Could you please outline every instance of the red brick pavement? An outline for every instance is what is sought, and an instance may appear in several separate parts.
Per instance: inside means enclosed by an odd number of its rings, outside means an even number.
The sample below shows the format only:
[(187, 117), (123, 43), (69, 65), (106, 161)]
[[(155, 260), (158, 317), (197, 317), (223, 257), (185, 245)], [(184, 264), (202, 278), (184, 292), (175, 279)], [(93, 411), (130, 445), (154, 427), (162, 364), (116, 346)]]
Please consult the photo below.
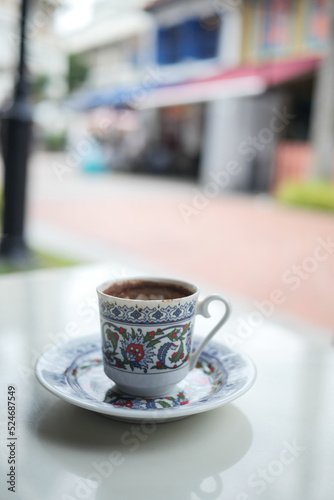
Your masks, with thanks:
[[(97, 196), (58, 200), (47, 199), (36, 201), (31, 206), (31, 216), (35, 219), (101, 243), (108, 247), (132, 254), (170, 270), (173, 275), (184, 275), (199, 279), (226, 293), (230, 291), (251, 300), (263, 301), (269, 299), (275, 288), (280, 290), (280, 303), (276, 310), (286, 311), (323, 326), (332, 328), (334, 324), (334, 249), (316, 250), (319, 245), (318, 238), (334, 240), (334, 217), (327, 213), (282, 207), (270, 201), (245, 197), (218, 197), (212, 201), (186, 224), (180, 213), (180, 203), (192, 204), (193, 195), (188, 191), (178, 190), (174, 196), (159, 195), (159, 190), (141, 192), (139, 188), (137, 194), (120, 190), (109, 197)], [(312, 256), (318, 251), (317, 260)], [(293, 273), (300, 273), (300, 277)]]

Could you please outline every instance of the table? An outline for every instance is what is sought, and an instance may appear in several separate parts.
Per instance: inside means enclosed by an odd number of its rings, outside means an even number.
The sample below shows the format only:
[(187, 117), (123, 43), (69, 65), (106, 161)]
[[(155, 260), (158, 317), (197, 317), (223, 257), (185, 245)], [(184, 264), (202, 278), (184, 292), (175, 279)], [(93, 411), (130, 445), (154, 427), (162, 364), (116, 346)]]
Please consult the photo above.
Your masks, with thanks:
[[(63, 340), (98, 331), (98, 321), (95, 285), (106, 279), (124, 274), (121, 267), (106, 264), (60, 270), (40, 271), (4, 276), (0, 278), (0, 326), (1, 436), (0, 499), (31, 500), (177, 499), (276, 500), (328, 500), (333, 498), (334, 484), (334, 401), (334, 347), (331, 333), (288, 319), (272, 315), (247, 331), (239, 329), (241, 319), (247, 322), (255, 307), (233, 299), (234, 313), (226, 328), (215, 337), (247, 353), (255, 362), (258, 372), (257, 380), (249, 392), (234, 402), (215, 410), (178, 421), (145, 428), (140, 425), (118, 422), (71, 405), (48, 393), (35, 379), (33, 370), (36, 359), (45, 349)], [(16, 408), (16, 442), (8, 440), (7, 423), (8, 386), (15, 386)], [(15, 494), (9, 491), (6, 476), (9, 472), (10, 444), (16, 457)], [(199, 336), (204, 327), (200, 320), (196, 326)], [(129, 437), (124, 445), (124, 434)]]

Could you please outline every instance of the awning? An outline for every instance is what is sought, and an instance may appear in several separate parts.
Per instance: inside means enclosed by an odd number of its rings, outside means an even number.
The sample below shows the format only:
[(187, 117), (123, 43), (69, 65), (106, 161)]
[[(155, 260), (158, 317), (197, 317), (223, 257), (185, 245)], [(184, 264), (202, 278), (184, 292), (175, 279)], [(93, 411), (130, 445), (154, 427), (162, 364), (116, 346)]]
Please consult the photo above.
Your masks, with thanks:
[(149, 108), (209, 101), (220, 99), (261, 94), (269, 88), (297, 78), (311, 72), (317, 68), (321, 60), (320, 58), (309, 58), (289, 61), (259, 65), (251, 65), (240, 67), (225, 71), (208, 78), (204, 78), (180, 83), (173, 85), (156, 87), (148, 94), (147, 99), (143, 100), (141, 108)]
[(267, 89), (302, 76), (315, 70), (322, 59), (314, 56), (314, 58), (305, 58), (259, 65), (247, 65), (219, 72), (210, 77), (193, 79), (166, 84), (148, 86), (140, 83), (127, 87), (99, 89), (80, 93), (71, 96), (69, 105), (76, 109), (91, 109), (104, 106), (121, 107), (127, 107), (135, 109), (145, 109), (212, 101), (219, 99), (263, 94)]
[(219, 99), (256, 95), (263, 93), (267, 88), (263, 80), (256, 76), (242, 76), (240, 77), (230, 78), (226, 79), (222, 78), (213, 80), (202, 80), (190, 81), (179, 84), (158, 87), (154, 89), (148, 94), (147, 98), (138, 104), (139, 109), (145, 109), (203, 102), (212, 101)]
[[(77, 92), (72, 94), (67, 101), (69, 107), (79, 110), (86, 110), (109, 106), (117, 108), (131, 107), (137, 94), (136, 93), (137, 89), (140, 89), (140, 85), (136, 86), (132, 85), (133, 86), (128, 86), (105, 88)], [(147, 92), (151, 91), (152, 87), (146, 89)]]

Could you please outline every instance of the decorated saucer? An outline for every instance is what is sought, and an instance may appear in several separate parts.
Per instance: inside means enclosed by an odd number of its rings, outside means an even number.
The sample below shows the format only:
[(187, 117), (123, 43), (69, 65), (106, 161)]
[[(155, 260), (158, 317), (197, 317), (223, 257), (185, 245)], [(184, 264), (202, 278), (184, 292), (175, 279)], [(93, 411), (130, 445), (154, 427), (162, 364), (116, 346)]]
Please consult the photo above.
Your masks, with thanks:
[[(105, 374), (103, 368), (100, 334), (77, 338), (55, 346), (43, 354), (36, 363), (35, 372), (38, 381), (53, 394), (68, 402), (83, 408), (97, 412), (114, 419), (130, 422), (163, 422), (175, 420), (216, 408), (242, 396), (253, 384), (256, 377), (256, 370), (252, 361), (246, 356), (233, 350), (225, 345), (215, 342), (207, 344), (201, 354), (195, 369), (188, 373), (187, 377), (168, 395), (149, 399), (130, 396), (120, 393), (110, 379)], [(193, 349), (197, 347), (199, 339), (194, 338)]]

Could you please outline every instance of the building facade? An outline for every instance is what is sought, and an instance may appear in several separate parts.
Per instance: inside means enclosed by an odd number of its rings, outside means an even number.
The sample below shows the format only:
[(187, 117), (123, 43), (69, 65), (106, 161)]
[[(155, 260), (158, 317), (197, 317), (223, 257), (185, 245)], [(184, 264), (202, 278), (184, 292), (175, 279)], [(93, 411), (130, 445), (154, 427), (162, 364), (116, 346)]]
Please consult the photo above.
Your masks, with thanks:
[[(224, 171), (232, 161), (238, 166), (238, 175), (230, 176), (228, 184), (222, 182), (222, 189), (253, 191), (266, 191), (272, 187), (274, 180), (277, 145), (285, 141), (308, 141), (309, 134), (313, 86), (316, 69), (328, 47), (329, 23), (326, 8), (326, 0), (272, 0), (190, 1), (159, 0), (146, 6), (156, 20), (156, 61), (180, 79), (195, 78), (203, 79), (203, 75), (215, 75), (222, 88), (230, 77), (236, 90), (246, 76), (258, 77), (264, 85), (258, 92), (245, 91), (228, 93), (216, 99), (204, 93), (201, 104), (185, 101), (183, 107), (202, 106), (202, 128), (198, 174), (201, 181), (206, 184), (219, 176), (224, 177)], [(275, 130), (269, 125), (285, 113), (286, 117)], [(160, 114), (167, 113), (161, 104)]]
[(228, 165), (237, 165), (238, 175), (228, 176), (228, 183), (219, 183), (222, 190), (267, 191), (274, 185), (277, 146), (284, 142), (306, 143), (309, 137), (312, 97), (316, 70), (328, 48), (329, 23), (325, 0), (161, 0), (145, 3), (144, 12), (139, 9), (143, 2), (137, 2), (135, 11), (128, 1), (122, 9), (113, 10), (113, 2), (100, 1), (90, 26), (73, 36), (68, 45), (71, 51), (85, 55), (91, 69), (84, 87), (90, 92), (88, 101), (83, 100), (82, 107), (132, 108), (137, 122), (137, 129), (133, 135), (146, 133), (141, 148), (137, 149), (133, 169), (158, 173), (193, 176), (203, 183), (211, 182), (213, 178), (223, 177)]
[(149, 53), (152, 47), (149, 30), (152, 22), (150, 16), (140, 9), (141, 2), (134, 0), (123, 1), (121, 5), (113, 0), (99, 0), (95, 3), (92, 17), (88, 24), (80, 29), (72, 32), (66, 37), (65, 41), (68, 53), (79, 55), (86, 63), (89, 69), (87, 77), (82, 89), (92, 90), (125, 85), (132, 85), (139, 81), (145, 72), (145, 67), (150, 59)]
[(244, 0), (242, 9), (243, 21), (242, 54), (242, 61), (257, 63), (273, 60), (292, 59), (300, 57), (322, 55), (327, 49), (330, 26), (326, 6), (327, 0), (264, 0), (248, 1)]

